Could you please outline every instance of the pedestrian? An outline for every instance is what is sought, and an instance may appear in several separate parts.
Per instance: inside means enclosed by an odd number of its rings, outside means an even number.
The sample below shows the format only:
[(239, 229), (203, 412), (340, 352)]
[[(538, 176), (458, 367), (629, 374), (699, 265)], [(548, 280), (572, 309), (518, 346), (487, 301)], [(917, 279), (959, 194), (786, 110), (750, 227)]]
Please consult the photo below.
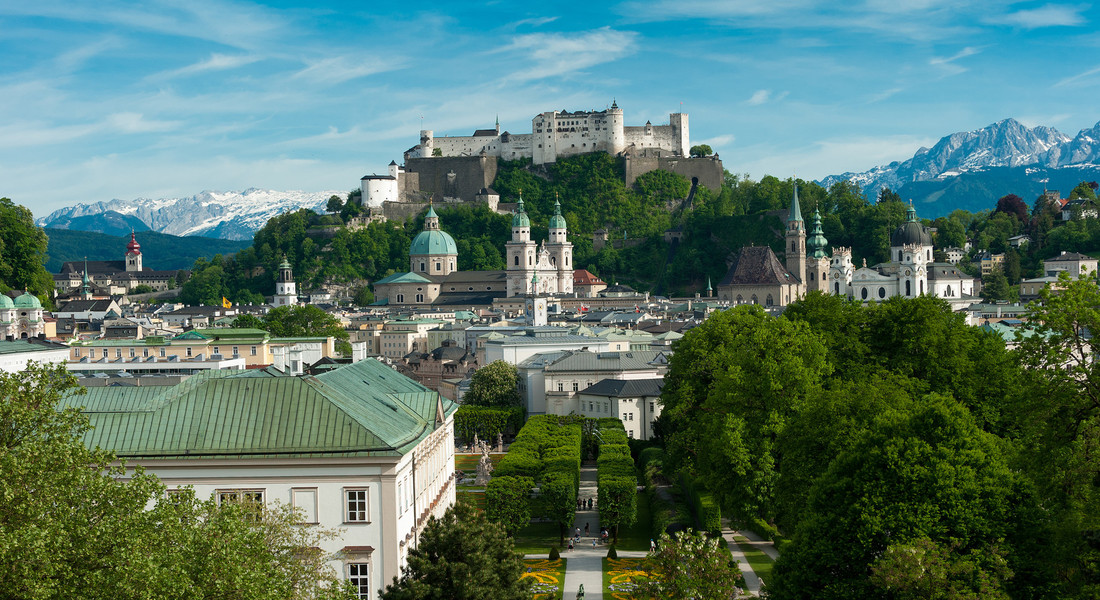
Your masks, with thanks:
[(654, 540), (651, 537), (650, 544), (650, 552), (654, 552), (656, 548)]
[(587, 505), (588, 510), (591, 510), (593, 507), (593, 499), (589, 497)]
[(589, 535), (589, 523), (586, 522), (584, 531), (584, 535), (587, 536)]
[(576, 538), (579, 540), (581, 536), (581, 531), (579, 527), (577, 528), (576, 529)]
[(595, 549), (597, 545), (596, 539), (593, 537), (592, 541), (592, 545), (593, 549)]
[(571, 551), (574, 549), (574, 541), (571, 537), (570, 541), (569, 539), (568, 550)]

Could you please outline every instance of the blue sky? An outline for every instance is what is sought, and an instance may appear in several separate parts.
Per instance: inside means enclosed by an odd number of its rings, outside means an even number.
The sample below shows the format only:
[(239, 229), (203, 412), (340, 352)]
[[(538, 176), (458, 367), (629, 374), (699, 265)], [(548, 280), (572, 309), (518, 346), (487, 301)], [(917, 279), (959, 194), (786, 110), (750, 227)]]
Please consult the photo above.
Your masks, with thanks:
[(37, 217), (76, 202), (191, 195), (204, 190), (350, 190), (417, 142), (421, 127), (442, 135), (466, 135), (499, 119), (503, 130), (529, 133), (531, 117), (545, 110), (603, 109), (616, 99), (629, 125), (666, 123), (669, 112), (689, 113), (692, 143), (710, 143), (731, 172), (811, 179), (900, 160), (951, 132), (980, 128), (1006, 117), (1055, 127), (1071, 136), (1100, 120), (1100, 39), (1095, 8), (1085, 3), (948, 0), (818, 2), (806, 0), (665, 0), (571, 3), (467, 2), (274, 2), (263, 4), (224, 1), (144, 2), (35, 0), (0, 3), (0, 194), (31, 208)]

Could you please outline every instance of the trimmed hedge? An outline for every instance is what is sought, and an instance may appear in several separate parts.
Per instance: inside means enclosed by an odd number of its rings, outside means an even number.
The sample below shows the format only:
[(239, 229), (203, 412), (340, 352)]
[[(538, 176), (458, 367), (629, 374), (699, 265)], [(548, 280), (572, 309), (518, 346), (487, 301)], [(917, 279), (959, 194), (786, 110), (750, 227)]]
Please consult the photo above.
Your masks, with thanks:
[(633, 460), (630, 454), (624, 427), (620, 420), (612, 418), (597, 419), (597, 426), (602, 442), (599, 446), (599, 454), (597, 460), (597, 476), (599, 511), (601, 524), (613, 529), (617, 542), (618, 526), (623, 525), (630, 526), (635, 522), (637, 515), (637, 477)]
[(700, 530), (707, 532), (721, 532), (721, 512), (718, 504), (707, 490), (685, 473), (681, 477), (681, 487), (691, 503)]
[(455, 436), (472, 443), (475, 434), (481, 439), (492, 443), (499, 434), (506, 434), (517, 431), (523, 426), (524, 411), (523, 407), (501, 408), (468, 405), (461, 405), (455, 414)]

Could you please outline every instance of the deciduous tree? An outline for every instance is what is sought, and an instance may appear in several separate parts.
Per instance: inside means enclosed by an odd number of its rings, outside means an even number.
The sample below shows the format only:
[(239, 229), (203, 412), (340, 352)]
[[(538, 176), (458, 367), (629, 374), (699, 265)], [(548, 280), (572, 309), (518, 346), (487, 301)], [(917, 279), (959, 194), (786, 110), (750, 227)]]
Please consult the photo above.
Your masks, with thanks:
[(732, 559), (728, 548), (722, 538), (708, 538), (705, 534), (688, 529), (671, 536), (666, 533), (661, 534), (656, 551), (649, 554), (639, 569), (647, 574), (633, 592), (632, 597), (647, 600), (678, 598), (734, 599), (739, 597), (738, 588), (745, 587), (741, 571)]
[(514, 365), (502, 360), (497, 360), (477, 370), (472, 377), (469, 391), (464, 396), (462, 401), (466, 404), (506, 408), (520, 405), (520, 396), (518, 390), (518, 371)]

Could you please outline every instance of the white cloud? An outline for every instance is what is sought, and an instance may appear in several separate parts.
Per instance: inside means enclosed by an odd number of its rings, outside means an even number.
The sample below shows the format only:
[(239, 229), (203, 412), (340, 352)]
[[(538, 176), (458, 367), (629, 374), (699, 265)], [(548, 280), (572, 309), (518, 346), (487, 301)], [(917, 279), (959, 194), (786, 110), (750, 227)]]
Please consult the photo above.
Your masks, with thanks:
[(1076, 26), (1085, 24), (1087, 20), (1080, 14), (1087, 9), (1088, 5), (1058, 5), (1049, 4), (1033, 9), (1025, 9), (1003, 15), (989, 18), (988, 23), (1009, 25), (1026, 29), (1059, 26)]
[(330, 84), (336, 84), (394, 69), (398, 67), (398, 62), (386, 63), (378, 59), (352, 56), (335, 56), (309, 62), (307, 67), (294, 74), (294, 78), (300, 78), (319, 83)]
[(254, 63), (262, 59), (258, 56), (252, 55), (232, 55), (213, 53), (209, 58), (193, 64), (157, 75), (152, 79), (166, 79), (187, 76), (215, 71), (231, 70)]
[(1065, 86), (1089, 79), (1095, 75), (1100, 74), (1100, 66), (1099, 66), (1073, 76), (1062, 79), (1054, 84), (1055, 87), (1060, 87)]
[[(765, 175), (777, 175), (794, 172), (805, 179), (820, 179), (826, 176), (851, 171), (863, 170), (912, 157), (916, 150), (922, 146), (931, 147), (937, 140), (923, 137), (898, 135), (883, 137), (842, 138), (821, 140), (804, 147), (784, 148), (765, 146), (741, 147), (737, 149), (734, 157), (723, 157), (728, 164), (737, 165), (736, 172), (749, 172), (756, 180)], [(737, 160), (745, 156), (745, 161)]]
[(710, 146), (714, 149), (723, 148), (732, 144), (733, 144), (736, 138), (733, 134), (724, 134), (697, 141), (692, 145), (699, 144), (705, 144)]
[(182, 123), (178, 121), (166, 121), (146, 120), (141, 113), (123, 112), (109, 115), (104, 125), (111, 130), (126, 133), (147, 133), (171, 131), (179, 127)]
[(598, 64), (611, 62), (633, 53), (636, 47), (637, 32), (613, 30), (607, 27), (578, 34), (552, 33), (539, 33), (516, 36), (510, 44), (493, 52), (496, 53), (525, 53), (530, 67), (511, 75), (509, 79), (527, 81), (561, 76), (571, 72), (580, 71)]
[(765, 90), (761, 89), (754, 92), (750, 98), (746, 102), (747, 104), (755, 106), (763, 104), (769, 100), (771, 94), (770, 90)]

